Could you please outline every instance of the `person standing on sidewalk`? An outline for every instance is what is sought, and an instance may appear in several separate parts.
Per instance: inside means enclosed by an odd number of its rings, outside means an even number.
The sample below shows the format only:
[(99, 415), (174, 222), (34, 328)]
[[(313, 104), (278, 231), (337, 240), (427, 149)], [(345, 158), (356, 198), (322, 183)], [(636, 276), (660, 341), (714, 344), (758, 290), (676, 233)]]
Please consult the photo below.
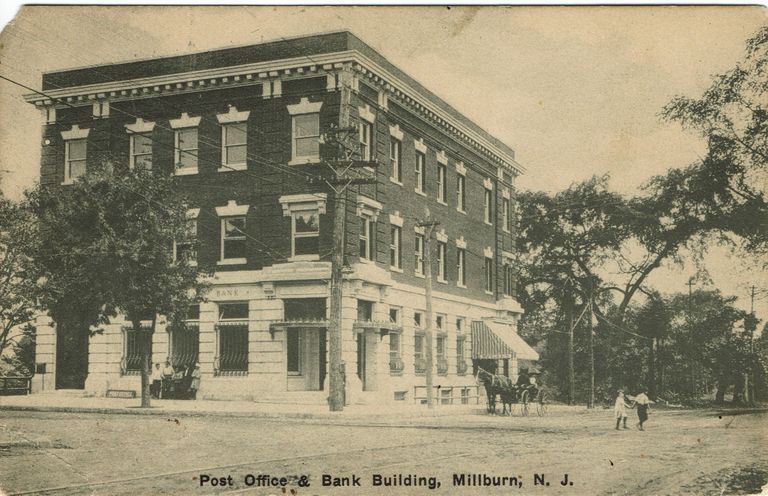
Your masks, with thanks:
[(152, 369), (151, 380), (150, 393), (153, 398), (158, 399), (161, 397), (162, 383), (162, 379), (163, 375), (160, 363), (156, 363), (154, 368)]
[(195, 400), (196, 398), (197, 392), (199, 389), (201, 378), (200, 364), (196, 362), (194, 368), (191, 373), (190, 393), (191, 399)]
[(647, 420), (650, 409), (650, 405), (651, 401), (648, 397), (646, 388), (641, 388), (639, 394), (635, 396), (633, 405), (637, 405), (637, 409), (639, 422), (637, 426), (640, 431), (644, 431), (643, 425)]
[(169, 398), (170, 394), (174, 372), (174, 370), (169, 360), (167, 360), (164, 367), (162, 371), (162, 398)]
[(615, 406), (614, 411), (616, 420), (616, 424), (615, 429), (618, 431), (623, 420), (623, 428), (628, 430), (627, 423), (627, 414), (626, 409), (631, 407), (626, 404), (623, 390), (618, 390), (617, 395), (615, 402)]

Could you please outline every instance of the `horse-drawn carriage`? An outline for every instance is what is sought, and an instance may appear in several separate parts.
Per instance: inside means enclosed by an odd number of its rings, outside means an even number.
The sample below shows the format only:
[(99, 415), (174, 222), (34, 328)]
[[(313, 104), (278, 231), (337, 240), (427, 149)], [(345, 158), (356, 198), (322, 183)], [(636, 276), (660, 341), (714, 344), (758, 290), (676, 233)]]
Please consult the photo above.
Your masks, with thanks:
[(547, 413), (548, 405), (548, 395), (546, 391), (541, 385), (528, 383), (524, 384), (516, 384), (508, 377), (491, 373), (478, 367), (477, 381), (483, 385), (487, 395), (487, 408), (489, 413), (496, 413), (497, 395), (503, 406), (502, 415), (513, 415), (514, 405), (520, 405), (521, 416), (528, 416), (531, 408), (535, 409), (537, 415), (542, 416)]

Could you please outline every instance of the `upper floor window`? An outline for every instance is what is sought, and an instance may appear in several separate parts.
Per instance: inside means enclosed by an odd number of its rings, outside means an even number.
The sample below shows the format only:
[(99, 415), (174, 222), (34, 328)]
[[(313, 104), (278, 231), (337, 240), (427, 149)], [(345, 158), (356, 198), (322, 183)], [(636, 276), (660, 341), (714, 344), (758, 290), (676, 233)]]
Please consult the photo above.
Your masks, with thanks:
[(249, 206), (247, 205), (239, 205), (234, 201), (229, 201), (227, 206), (221, 207), (216, 207), (217, 214), (220, 218), (220, 254), (218, 264), (222, 265), (246, 263), (246, 216)]
[(130, 137), (130, 168), (141, 167), (147, 169), (152, 169), (152, 139), (150, 133), (144, 133), (142, 134), (132, 134)]
[(87, 139), (74, 139), (65, 141), (65, 162), (64, 183), (70, 183), (84, 175), (86, 170), (86, 161)]
[(514, 296), (515, 286), (514, 275), (512, 265), (509, 263), (504, 263), (504, 285), (503, 290), (505, 295), (510, 296)]
[(420, 312), (414, 312), (413, 321), (414, 319), (414, 327), (417, 329), (421, 329), (423, 324), (422, 319), (422, 313)]
[(485, 257), (484, 262), (484, 288), (486, 292), (493, 292), (493, 259), (490, 257)]
[(373, 130), (373, 124), (375, 121), (375, 115), (368, 105), (358, 108), (359, 119), (358, 126), (358, 136), (361, 160), (366, 161), (372, 160)]
[(195, 174), (198, 172), (198, 126), (202, 117), (191, 117), (186, 113), (182, 113), (181, 117), (177, 119), (171, 119), (169, 122), (174, 131), (174, 157), (175, 171), (176, 175)]
[(457, 210), (462, 212), (466, 212), (466, 180), (465, 176), (459, 174), (457, 177), (457, 186), (456, 190), (457, 194)]
[(438, 267), (437, 280), (440, 282), (446, 282), (447, 265), (447, 261), (446, 254), (447, 243), (438, 240), (437, 247), (437, 263)]
[(86, 161), (87, 139), (90, 129), (81, 129), (78, 125), (74, 125), (70, 130), (61, 132), (61, 135), (65, 143), (65, 158), (63, 184), (70, 184), (79, 177), (85, 174), (86, 170)]
[(504, 198), (502, 202), (502, 227), (505, 232), (510, 232), (510, 199)]
[(493, 213), (492, 198), (493, 197), (491, 189), (486, 188), (484, 191), (484, 220), (486, 224), (492, 224), (492, 218)]
[(308, 98), (302, 98), (300, 103), (295, 105), (289, 105), (288, 110), (292, 120), (292, 155), (291, 164), (304, 163), (317, 161), (320, 157), (320, 116), (319, 112), (322, 106), (322, 102), (318, 102), (310, 103)]
[(319, 255), (319, 236), (320, 232), (319, 221), (319, 214), (317, 210), (306, 210), (302, 211), (295, 211), (292, 216), (292, 257), (298, 257), (312, 255)]
[(221, 247), (220, 260), (223, 261), (237, 259), (244, 259), (246, 254), (246, 230), (246, 216), (239, 216), (237, 217), (229, 217), (221, 219)]
[(370, 217), (364, 216), (360, 217), (359, 250), (359, 255), (361, 259), (369, 260), (373, 260), (373, 226), (375, 225)]
[(415, 263), (415, 271), (416, 275), (424, 276), (425, 272), (425, 262), (424, 257), (425, 239), (424, 234), (416, 233), (415, 238), (415, 251), (414, 255)]
[(291, 217), (291, 259), (318, 259), (320, 247), (320, 214), (325, 214), (326, 197), (324, 193), (290, 195), (279, 197), (283, 208), (284, 215)]
[(402, 164), (401, 157), (402, 145), (401, 141), (393, 137), (390, 140), (390, 150), (391, 170), (391, 174), (390, 178), (397, 183), (402, 183)]
[(199, 213), (199, 209), (193, 209), (187, 212), (186, 228), (184, 238), (174, 242), (174, 260), (186, 260), (189, 265), (197, 265), (197, 218)]
[(231, 105), (228, 113), (216, 115), (222, 129), (222, 166), (218, 171), (243, 170), (247, 169), (247, 122), (250, 112), (248, 111), (239, 111)]
[(223, 144), (222, 165), (227, 166), (241, 166), (247, 163), (247, 125), (245, 122), (223, 125), (222, 132), (222, 140)]
[(402, 232), (402, 227), (395, 225), (391, 225), (390, 254), (390, 267), (397, 269), (402, 269), (402, 248), (401, 244)]
[(466, 287), (466, 253), (465, 249), (461, 248), (457, 248), (457, 285), (462, 287)]
[(438, 164), (437, 169), (437, 200), (442, 203), (446, 203), (447, 194), (446, 171), (446, 166), (443, 164)]
[(425, 165), (425, 154), (420, 152), (416, 152), (415, 170), (415, 174), (416, 182), (415, 191), (422, 194), (426, 193), (426, 186)]

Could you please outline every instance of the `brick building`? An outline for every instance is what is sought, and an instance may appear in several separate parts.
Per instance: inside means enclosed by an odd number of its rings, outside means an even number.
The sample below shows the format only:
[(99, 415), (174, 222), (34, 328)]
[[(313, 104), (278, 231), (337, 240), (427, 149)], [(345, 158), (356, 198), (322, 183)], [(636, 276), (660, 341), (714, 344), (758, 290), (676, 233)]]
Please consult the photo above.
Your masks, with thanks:
[(515, 177), (523, 171), (512, 151), (347, 31), (198, 53), (44, 73), (41, 93), (27, 96), (44, 114), (41, 183), (65, 187), (107, 154), (133, 167), (142, 166), (164, 174), (176, 174), (194, 202), (187, 216), (198, 242), (174, 246), (176, 254), (216, 271), (209, 299), (194, 310), (184, 331), (160, 322), (150, 344), (126, 322), (117, 319), (87, 343), (71, 343), (47, 317), (38, 320), (37, 361), (42, 364), (34, 380), (35, 389), (79, 388), (102, 395), (109, 389), (139, 389), (140, 347), (151, 346), (154, 363), (170, 359), (176, 367), (199, 361), (203, 373), (199, 398), (254, 398), (298, 394), (323, 402), (327, 389), (327, 325), (334, 194), (320, 182), (307, 181), (309, 176), (322, 174), (327, 151), (320, 134), (343, 120), (354, 126), (361, 159), (378, 161), (375, 184), (353, 186), (347, 197), (343, 310), (343, 351), (349, 395), (378, 401), (413, 400), (424, 394), (424, 231), (415, 225), (428, 211), (440, 223), (431, 242), (434, 283), (434, 373), (446, 401), (472, 393), (472, 364), (499, 365), (515, 377), (518, 358), (537, 359), (537, 355), (515, 332), (519, 313), (511, 264), (515, 238), (512, 216)]

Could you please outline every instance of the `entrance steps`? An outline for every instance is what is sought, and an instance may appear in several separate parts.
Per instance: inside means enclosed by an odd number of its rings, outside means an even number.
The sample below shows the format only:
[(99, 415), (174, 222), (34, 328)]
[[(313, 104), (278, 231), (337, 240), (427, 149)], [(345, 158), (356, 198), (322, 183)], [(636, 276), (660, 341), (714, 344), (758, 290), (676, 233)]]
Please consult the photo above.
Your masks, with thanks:
[(288, 392), (274, 392), (264, 393), (253, 400), (256, 403), (282, 404), (299, 405), (327, 405), (327, 399), (328, 393), (324, 391), (290, 391)]
[(46, 389), (34, 394), (51, 395), (71, 397), (83, 397), (92, 396), (92, 394), (88, 394), (85, 389)]

